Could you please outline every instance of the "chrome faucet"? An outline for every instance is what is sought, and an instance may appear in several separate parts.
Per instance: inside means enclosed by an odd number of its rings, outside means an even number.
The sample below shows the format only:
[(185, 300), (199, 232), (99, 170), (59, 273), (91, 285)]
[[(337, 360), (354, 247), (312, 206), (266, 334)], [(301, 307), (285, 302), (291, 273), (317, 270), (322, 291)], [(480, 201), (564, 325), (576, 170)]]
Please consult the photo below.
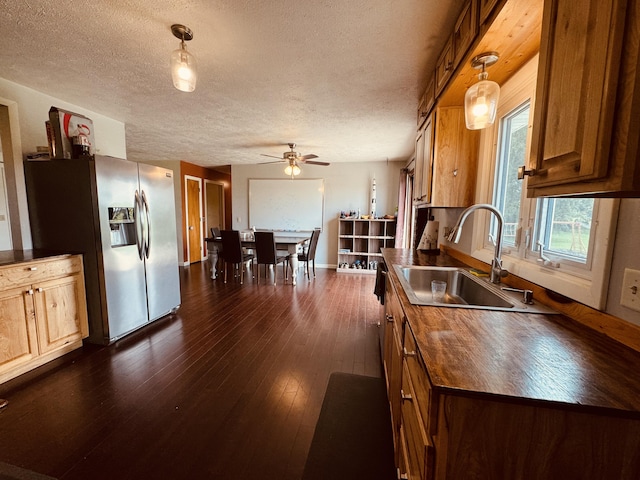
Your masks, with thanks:
[(502, 252), (502, 233), (504, 220), (501, 212), (492, 205), (488, 204), (476, 204), (469, 207), (463, 211), (455, 225), (447, 237), (448, 240), (457, 243), (459, 242), (464, 222), (469, 215), (476, 210), (481, 209), (485, 209), (493, 213), (497, 219), (497, 233), (495, 241), (495, 248), (494, 257), (491, 264), (490, 281), (495, 284), (500, 283), (500, 279), (508, 275), (508, 271), (502, 268), (501, 254)]

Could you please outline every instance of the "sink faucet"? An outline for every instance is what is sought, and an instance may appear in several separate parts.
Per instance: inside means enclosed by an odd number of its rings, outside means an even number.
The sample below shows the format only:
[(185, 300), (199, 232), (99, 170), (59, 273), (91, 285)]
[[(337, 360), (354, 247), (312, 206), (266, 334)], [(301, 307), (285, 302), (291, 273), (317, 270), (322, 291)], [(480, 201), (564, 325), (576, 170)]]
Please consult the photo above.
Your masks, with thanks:
[(502, 233), (504, 220), (501, 212), (492, 205), (488, 204), (475, 204), (464, 210), (460, 216), (456, 224), (448, 235), (447, 239), (455, 243), (459, 242), (464, 222), (469, 215), (476, 210), (481, 209), (485, 209), (493, 213), (497, 219), (497, 233), (495, 241), (495, 248), (494, 257), (491, 264), (490, 281), (495, 284), (500, 283), (500, 279), (508, 275), (508, 271), (502, 268), (501, 254), (502, 252)]

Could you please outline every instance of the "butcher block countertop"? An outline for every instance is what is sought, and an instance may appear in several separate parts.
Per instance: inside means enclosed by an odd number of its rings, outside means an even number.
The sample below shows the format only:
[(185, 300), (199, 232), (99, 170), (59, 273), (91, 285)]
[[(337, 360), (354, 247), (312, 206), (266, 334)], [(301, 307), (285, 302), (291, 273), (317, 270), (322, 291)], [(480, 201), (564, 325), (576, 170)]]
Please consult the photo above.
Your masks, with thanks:
[(12, 265), (22, 263), (57, 257), (63, 257), (71, 255), (73, 253), (47, 250), (10, 250), (6, 251), (0, 251), (0, 266)]
[(466, 395), (497, 396), (507, 399), (539, 403), (565, 408), (597, 411), (640, 418), (640, 353), (633, 350), (563, 315), (552, 315), (411, 305), (392, 265), (413, 265), (466, 266), (446, 254), (432, 255), (409, 249), (382, 249), (383, 256), (388, 268), (388, 275), (417, 343), (433, 388), (441, 391)]

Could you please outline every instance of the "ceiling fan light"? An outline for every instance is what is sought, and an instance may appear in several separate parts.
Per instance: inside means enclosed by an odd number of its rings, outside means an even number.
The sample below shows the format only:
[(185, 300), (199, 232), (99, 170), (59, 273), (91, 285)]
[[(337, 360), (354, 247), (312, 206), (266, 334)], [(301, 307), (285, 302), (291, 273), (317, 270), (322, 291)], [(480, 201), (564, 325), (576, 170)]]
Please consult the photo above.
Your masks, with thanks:
[(301, 173), (301, 169), (299, 168), (297, 164), (294, 164), (292, 171), (293, 175), (296, 176), (300, 174)]
[(287, 176), (291, 176), (293, 170), (291, 165), (287, 165), (284, 170), (284, 172)]

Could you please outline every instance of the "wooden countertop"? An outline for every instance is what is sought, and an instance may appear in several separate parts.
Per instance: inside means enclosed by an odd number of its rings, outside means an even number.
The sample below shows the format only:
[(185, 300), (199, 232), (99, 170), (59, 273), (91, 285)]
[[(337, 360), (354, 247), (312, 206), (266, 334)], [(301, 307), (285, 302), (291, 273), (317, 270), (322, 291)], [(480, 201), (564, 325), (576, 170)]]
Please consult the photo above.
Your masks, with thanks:
[(73, 255), (73, 253), (52, 251), (48, 250), (10, 250), (8, 251), (0, 251), (0, 266), (4, 266), (55, 257), (63, 257), (69, 255)]
[[(414, 334), (423, 360), (434, 388), (472, 395), (493, 395), (537, 402), (550, 402), (568, 408), (609, 410), (613, 413), (640, 417), (640, 353), (621, 344), (564, 316), (412, 305), (405, 294), (394, 269), (389, 267), (389, 278), (398, 296), (409, 325)], [(383, 249), (383, 256), (388, 267), (394, 264), (413, 265), (465, 266), (448, 255), (429, 255), (410, 249)]]

